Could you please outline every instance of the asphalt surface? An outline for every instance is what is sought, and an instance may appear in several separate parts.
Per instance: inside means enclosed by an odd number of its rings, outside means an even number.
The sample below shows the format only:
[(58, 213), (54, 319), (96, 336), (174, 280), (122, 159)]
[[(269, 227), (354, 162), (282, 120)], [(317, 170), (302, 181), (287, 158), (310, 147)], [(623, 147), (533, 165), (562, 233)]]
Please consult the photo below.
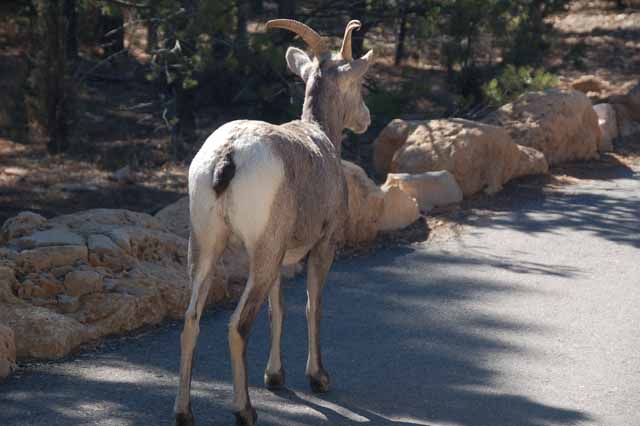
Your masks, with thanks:
[[(323, 328), (324, 361), (334, 383), (331, 393), (313, 397), (304, 378), (306, 329), (304, 318), (305, 289), (302, 278), (289, 282), (285, 293), (288, 314), (282, 342), (288, 389), (274, 394), (261, 386), (268, 350), (268, 328), (264, 309), (254, 327), (248, 353), (252, 399), (259, 413), (258, 425), (419, 425), (516, 426), (566, 425), (640, 426), (640, 176), (626, 169), (607, 179), (523, 198), (508, 209), (497, 208), (489, 214), (470, 217), (461, 236), (447, 240), (386, 249), (372, 255), (336, 261), (326, 289)], [(0, 425), (170, 425), (177, 381), (180, 323), (166, 324), (140, 337), (111, 341), (97, 352), (87, 352), (65, 362), (30, 366), (0, 386)], [(234, 421), (226, 406), (231, 398), (230, 369), (226, 335), (229, 310), (209, 311), (203, 320), (194, 373), (193, 409), (198, 425), (232, 425)]]

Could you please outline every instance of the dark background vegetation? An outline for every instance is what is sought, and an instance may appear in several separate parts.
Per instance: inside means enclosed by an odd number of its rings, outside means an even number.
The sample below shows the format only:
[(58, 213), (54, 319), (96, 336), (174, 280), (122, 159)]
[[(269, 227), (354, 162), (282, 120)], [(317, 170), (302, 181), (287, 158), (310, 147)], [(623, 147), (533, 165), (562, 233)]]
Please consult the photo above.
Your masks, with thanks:
[[(374, 122), (365, 136), (345, 135), (344, 156), (368, 168), (371, 144), (379, 130), (395, 117), (418, 119), (452, 116), (476, 118), (527, 90), (556, 85), (567, 69), (587, 73), (592, 46), (559, 33), (552, 23), (579, 2), (587, 13), (615, 15), (630, 13), (625, 0), (585, 2), (562, 0), (358, 0), (352, 1), (322, 0), (3, 0), (0, 5), (0, 167), (5, 169), (5, 180), (0, 179), (0, 204), (7, 206), (0, 214), (0, 220), (26, 208), (49, 214), (90, 207), (127, 207), (151, 212), (185, 191), (184, 168), (209, 133), (222, 123), (241, 117), (280, 123), (299, 117), (303, 93), (302, 83), (285, 69), (284, 53), (288, 45), (302, 45), (293, 34), (283, 31), (265, 31), (264, 23), (271, 18), (294, 18), (309, 24), (338, 47), (346, 22), (353, 17), (362, 21), (362, 29), (354, 34), (354, 55), (374, 47), (377, 60), (366, 80), (366, 99)], [(135, 176), (126, 176), (127, 188), (104, 185), (113, 171), (129, 165)], [(41, 182), (40, 192), (26, 193), (19, 186)], [(638, 34), (619, 33), (623, 48)]]

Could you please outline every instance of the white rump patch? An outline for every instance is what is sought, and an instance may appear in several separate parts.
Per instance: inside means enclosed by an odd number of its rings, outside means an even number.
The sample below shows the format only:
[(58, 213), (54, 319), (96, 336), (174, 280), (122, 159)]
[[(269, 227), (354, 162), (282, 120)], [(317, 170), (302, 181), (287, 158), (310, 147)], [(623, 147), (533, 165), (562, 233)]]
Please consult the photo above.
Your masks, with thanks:
[(233, 158), (236, 165), (236, 174), (230, 185), (230, 195), (228, 209), (228, 217), (233, 230), (240, 235), (247, 249), (251, 250), (262, 235), (272, 214), (274, 199), (284, 179), (284, 165), (281, 159), (274, 154), (268, 145), (256, 139), (241, 139), (236, 141), (233, 146)]

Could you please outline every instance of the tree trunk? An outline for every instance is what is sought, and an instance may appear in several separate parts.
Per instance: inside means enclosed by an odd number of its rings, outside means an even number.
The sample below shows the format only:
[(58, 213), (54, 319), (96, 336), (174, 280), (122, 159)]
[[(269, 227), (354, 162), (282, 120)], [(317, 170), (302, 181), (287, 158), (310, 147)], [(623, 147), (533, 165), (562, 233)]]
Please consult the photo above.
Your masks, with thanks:
[(113, 15), (100, 14), (99, 21), (100, 41), (104, 52), (103, 56), (106, 57), (110, 56), (124, 49), (124, 32), (123, 28), (124, 22), (124, 17), (121, 10), (117, 9)]
[(295, 0), (278, 0), (278, 18), (282, 18), (295, 19), (296, 5)]
[(249, 58), (249, 47), (247, 29), (247, 24), (248, 4), (246, 0), (236, 0), (236, 11), (237, 19), (235, 35), (236, 56), (241, 67), (246, 71)]
[(252, 17), (256, 17), (262, 15), (264, 12), (264, 4), (263, 0), (251, 0), (251, 15)]
[(158, 14), (157, 11), (156, 3), (152, 1), (148, 14), (148, 18), (149, 20), (146, 25), (147, 27), (147, 44), (146, 49), (147, 53), (152, 54), (158, 47), (158, 21), (153, 19), (156, 19)]
[[(176, 152), (179, 158), (184, 158), (189, 152), (191, 146), (195, 143), (196, 135), (195, 96), (195, 90), (193, 87), (185, 88), (185, 79), (187, 76), (182, 73), (177, 80), (175, 88), (176, 116), (178, 120), (176, 127), (177, 142)], [(199, 4), (197, 0), (181, 0), (181, 5), (186, 11), (183, 18), (178, 25), (178, 31), (183, 34), (182, 39), (188, 46), (196, 46), (196, 35), (191, 29), (194, 16), (198, 13)], [(189, 50), (183, 48), (182, 55), (189, 56)]]
[(64, 13), (63, 0), (38, 0), (35, 4), (36, 12), (33, 37), (31, 43), (31, 55), (34, 60), (30, 71), (27, 86), (27, 112), (32, 138), (42, 138), (46, 141), (47, 149), (54, 154), (65, 151), (69, 148), (69, 132), (73, 119), (73, 94), (70, 68), (65, 61), (66, 51), (65, 44), (68, 25), (67, 19)]
[(407, 21), (408, 9), (408, 5), (406, 1), (402, 5), (400, 15), (400, 20), (397, 38), (396, 46), (394, 63), (396, 66), (400, 64), (404, 56)]
[(66, 30), (65, 39), (66, 43), (65, 50), (66, 60), (72, 63), (78, 62), (78, 17), (76, 5), (76, 0), (64, 0), (64, 13), (66, 20)]
[(195, 89), (185, 89), (180, 81), (176, 88), (176, 111), (178, 122), (176, 128), (178, 140), (177, 154), (179, 158), (184, 158), (189, 151), (188, 147), (192, 146), (196, 138), (196, 120), (194, 108), (195, 94)]

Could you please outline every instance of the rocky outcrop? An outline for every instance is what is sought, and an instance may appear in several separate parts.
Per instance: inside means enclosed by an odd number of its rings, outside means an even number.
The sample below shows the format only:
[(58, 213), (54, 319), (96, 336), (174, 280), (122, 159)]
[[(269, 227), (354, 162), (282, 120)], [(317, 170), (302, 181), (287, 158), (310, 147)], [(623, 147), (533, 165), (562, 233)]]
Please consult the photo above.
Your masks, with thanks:
[(585, 75), (575, 80), (570, 83), (570, 87), (574, 90), (587, 94), (591, 92), (598, 93), (611, 89), (608, 83), (599, 77), (594, 75)]
[(626, 137), (632, 136), (640, 134), (640, 83), (637, 83), (626, 95), (612, 96), (609, 101), (615, 111), (619, 136)]
[(384, 195), (384, 206), (382, 214), (379, 220), (379, 231), (392, 231), (402, 229), (415, 222), (420, 216), (420, 209), (417, 200), (407, 192), (397, 187), (383, 187), (381, 189)]
[[(6, 324), (14, 330), (17, 356), (21, 358), (55, 358), (62, 357), (84, 342), (112, 334), (130, 331), (148, 324), (155, 324), (166, 318), (180, 318), (185, 311), (190, 297), (190, 288), (186, 273), (187, 239), (172, 233), (159, 221), (149, 215), (122, 210), (95, 209), (46, 220), (41, 216), (26, 212), (6, 221), (2, 228), (2, 237), (6, 245), (0, 251), (0, 323)], [(226, 295), (222, 276), (217, 274), (208, 302), (220, 301)]]
[(384, 128), (376, 139), (373, 144), (373, 157), (374, 167), (377, 173), (385, 174), (389, 171), (394, 154), (406, 141), (409, 135), (422, 121), (408, 121), (400, 119), (394, 119)]
[(463, 194), (453, 174), (445, 170), (445, 171), (428, 172), (416, 174), (398, 173), (389, 173), (383, 189), (399, 188), (403, 193), (408, 194), (416, 200), (421, 211), (427, 212), (431, 210), (435, 207), (444, 206), (461, 202), (463, 198)]
[(391, 166), (391, 172), (416, 174), (433, 171), (447, 170), (454, 175), (464, 195), (468, 196), (483, 190), (488, 193), (494, 193), (501, 189), (502, 185), (512, 178), (521, 175), (547, 172), (547, 165), (541, 155), (536, 155), (532, 150), (520, 148), (512, 142), (508, 132), (502, 128), (494, 126), (462, 119), (425, 121), (416, 127), (405, 143), (394, 155)]
[(0, 381), (9, 376), (16, 366), (16, 353), (14, 333), (12, 329), (4, 325), (0, 324)]
[(608, 152), (613, 151), (613, 142), (618, 135), (618, 128), (615, 109), (609, 104), (598, 104), (593, 106), (598, 118), (598, 123), (601, 134), (600, 144), (598, 147), (599, 152)]
[(345, 224), (344, 237), (344, 242), (348, 245), (356, 244), (371, 241), (375, 238), (380, 228), (379, 221), (383, 213), (384, 207), (384, 194), (367, 175), (365, 171), (360, 167), (350, 162), (343, 160), (342, 162), (348, 188), (349, 205), (347, 223)]
[(582, 160), (596, 159), (600, 140), (600, 131), (598, 125), (598, 119), (589, 99), (583, 93), (576, 91), (564, 91), (556, 89), (549, 89), (542, 92), (531, 92), (521, 96), (514, 103), (506, 104), (483, 120), (487, 123), (505, 128), (515, 143), (541, 151), (544, 155), (549, 165), (553, 165), (564, 162)]

